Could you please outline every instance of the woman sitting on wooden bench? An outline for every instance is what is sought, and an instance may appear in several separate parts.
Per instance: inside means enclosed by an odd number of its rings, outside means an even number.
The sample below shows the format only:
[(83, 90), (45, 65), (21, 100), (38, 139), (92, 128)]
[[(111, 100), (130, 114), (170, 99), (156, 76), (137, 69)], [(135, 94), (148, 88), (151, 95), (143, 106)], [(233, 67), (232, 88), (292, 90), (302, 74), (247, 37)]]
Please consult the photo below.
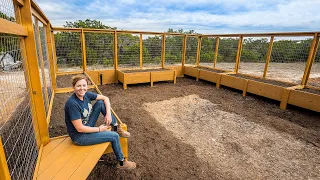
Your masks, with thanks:
[[(99, 144), (99, 143), (110, 142), (112, 143), (112, 147), (117, 159), (119, 162), (116, 168), (123, 169), (134, 169), (136, 166), (137, 163), (125, 160), (121, 149), (119, 136), (126, 138), (130, 137), (130, 133), (122, 129), (121, 126), (118, 126), (116, 119), (111, 112), (111, 108), (109, 98), (103, 95), (98, 94), (91, 92), (87, 92), (88, 80), (86, 76), (82, 75), (77, 75), (72, 78), (72, 82), (74, 93), (68, 100), (65, 105), (65, 120), (67, 128), (67, 131), (73, 142), (74, 143), (81, 146)], [(106, 125), (100, 125), (99, 127), (95, 127), (96, 122), (101, 112), (105, 118)], [(112, 126), (114, 131), (107, 131), (107, 128)], [(95, 104), (92, 107), (91, 102), (93, 100), (97, 100)]]

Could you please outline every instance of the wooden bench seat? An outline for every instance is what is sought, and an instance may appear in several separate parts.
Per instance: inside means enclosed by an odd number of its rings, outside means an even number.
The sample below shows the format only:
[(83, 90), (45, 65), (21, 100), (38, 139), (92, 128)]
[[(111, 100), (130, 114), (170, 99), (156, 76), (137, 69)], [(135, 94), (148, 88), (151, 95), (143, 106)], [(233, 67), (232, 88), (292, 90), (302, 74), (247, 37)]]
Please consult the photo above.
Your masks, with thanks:
[(76, 179), (74, 180), (86, 179), (100, 158), (107, 149), (112, 144), (109, 142), (95, 145), (87, 146), (78, 146), (72, 143), (70, 136), (64, 136), (51, 140), (47, 145), (43, 147), (43, 148), (39, 165), (37, 172), (34, 177), (34, 179), (44, 180), (53, 179), (61, 180), (64, 179)]

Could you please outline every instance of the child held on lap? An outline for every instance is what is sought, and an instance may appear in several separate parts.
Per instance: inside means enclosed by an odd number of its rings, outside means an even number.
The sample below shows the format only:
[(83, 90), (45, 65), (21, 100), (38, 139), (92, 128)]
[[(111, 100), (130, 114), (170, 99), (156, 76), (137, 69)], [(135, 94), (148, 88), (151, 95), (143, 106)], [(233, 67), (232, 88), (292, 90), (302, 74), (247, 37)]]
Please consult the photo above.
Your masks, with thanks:
[[(103, 95), (98, 94), (91, 92), (87, 92), (88, 80), (86, 76), (82, 75), (75, 75), (72, 80), (72, 85), (74, 90), (74, 94), (69, 98), (65, 105), (65, 120), (67, 128), (68, 133), (74, 143), (81, 146), (97, 144), (107, 142), (111, 142), (113, 150), (119, 163), (118, 163), (117, 167), (121, 169), (133, 169), (136, 167), (136, 163), (130, 161), (126, 161), (123, 156), (121, 148), (119, 136), (126, 138), (130, 137), (130, 133), (122, 129), (118, 124), (115, 117), (111, 112), (111, 108), (109, 98)], [(106, 124), (95, 127), (98, 118), (101, 112), (102, 113)], [(111, 125), (114, 131), (106, 131)], [(91, 101), (96, 100), (98, 101), (92, 106)]]

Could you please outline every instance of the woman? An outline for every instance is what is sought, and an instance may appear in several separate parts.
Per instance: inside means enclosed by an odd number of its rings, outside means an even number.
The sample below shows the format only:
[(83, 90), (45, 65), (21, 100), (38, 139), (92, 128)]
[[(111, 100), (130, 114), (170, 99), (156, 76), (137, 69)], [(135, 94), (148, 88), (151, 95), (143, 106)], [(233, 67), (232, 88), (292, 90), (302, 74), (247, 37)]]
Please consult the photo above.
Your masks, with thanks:
[[(116, 168), (123, 169), (133, 169), (136, 167), (136, 163), (129, 161), (125, 160), (121, 149), (119, 135), (126, 138), (130, 137), (130, 133), (122, 129), (117, 123), (116, 118), (112, 115), (111, 111), (110, 102), (108, 97), (91, 92), (87, 92), (88, 80), (86, 76), (82, 75), (77, 75), (72, 78), (72, 82), (74, 93), (68, 100), (65, 105), (65, 120), (67, 128), (68, 133), (74, 143), (81, 146), (97, 144), (105, 142), (111, 142), (113, 150), (116, 156), (116, 158), (119, 162)], [(100, 125), (99, 127), (95, 127), (95, 125), (100, 113), (104, 114), (104, 119), (107, 125)], [(114, 131), (107, 131), (107, 128), (111, 126), (113, 127)], [(97, 100), (93, 107), (91, 104), (92, 100)]]

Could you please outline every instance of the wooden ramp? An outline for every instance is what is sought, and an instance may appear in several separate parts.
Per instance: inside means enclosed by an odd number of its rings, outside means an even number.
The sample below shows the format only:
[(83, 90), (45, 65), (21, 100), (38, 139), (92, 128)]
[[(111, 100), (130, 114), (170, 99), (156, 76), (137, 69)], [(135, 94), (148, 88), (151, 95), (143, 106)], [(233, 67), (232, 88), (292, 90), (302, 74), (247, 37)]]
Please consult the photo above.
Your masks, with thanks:
[(59, 180), (68, 179), (73, 179), (77, 180), (86, 179), (103, 154), (109, 146), (111, 146), (110, 142), (89, 146), (78, 146), (73, 144), (69, 136), (64, 136), (52, 140), (45, 146), (44, 146), (41, 154), (41, 158), (36, 174), (34, 175), (34, 179), (43, 180), (41, 179), (48, 180), (55, 179)]

